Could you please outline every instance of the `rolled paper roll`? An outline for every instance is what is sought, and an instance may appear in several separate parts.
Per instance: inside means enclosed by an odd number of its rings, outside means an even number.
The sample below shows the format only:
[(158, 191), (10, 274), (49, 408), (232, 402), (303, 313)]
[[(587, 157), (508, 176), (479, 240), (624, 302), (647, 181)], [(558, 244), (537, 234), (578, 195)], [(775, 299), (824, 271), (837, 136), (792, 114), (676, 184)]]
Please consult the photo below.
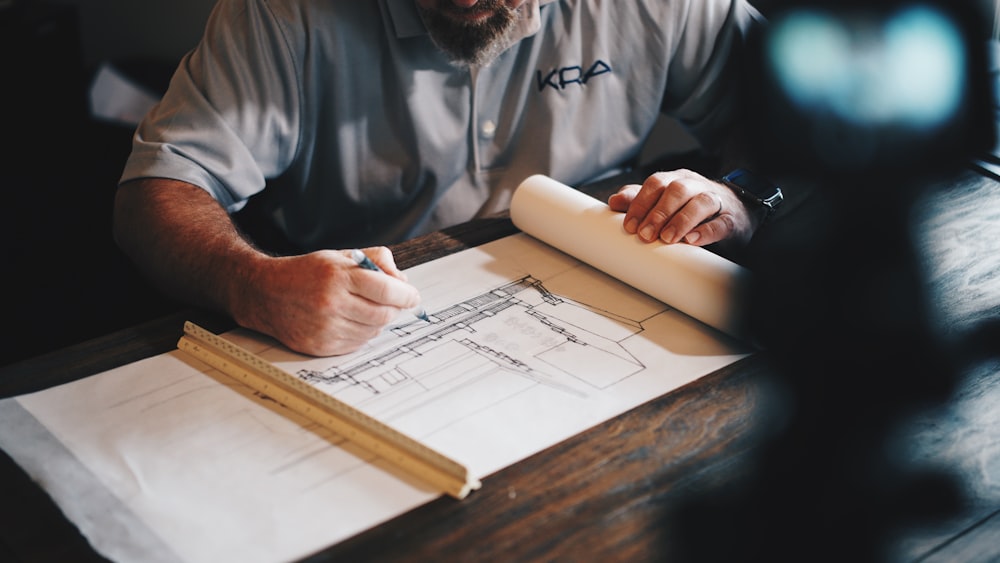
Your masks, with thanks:
[(646, 243), (623, 230), (624, 213), (614, 212), (603, 202), (544, 175), (534, 175), (525, 179), (516, 189), (512, 197), (510, 215), (515, 226), (524, 232), (712, 327), (737, 338), (749, 341), (744, 319), (742, 300), (750, 282), (749, 270), (706, 249), (682, 243), (668, 244), (660, 242)]

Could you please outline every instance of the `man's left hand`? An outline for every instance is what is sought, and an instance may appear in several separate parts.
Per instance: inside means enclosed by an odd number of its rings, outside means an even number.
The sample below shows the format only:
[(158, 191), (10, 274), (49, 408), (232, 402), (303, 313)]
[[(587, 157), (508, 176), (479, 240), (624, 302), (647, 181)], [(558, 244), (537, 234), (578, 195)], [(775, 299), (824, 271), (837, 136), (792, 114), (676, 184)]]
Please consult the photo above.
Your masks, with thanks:
[(644, 242), (652, 242), (658, 239), (669, 244), (680, 242), (702, 246), (729, 239), (739, 244), (748, 243), (756, 227), (756, 221), (741, 199), (728, 187), (689, 170), (682, 169), (668, 172), (658, 172), (648, 177), (642, 184), (630, 184), (622, 186), (617, 193), (610, 196), (608, 203), (612, 210), (626, 212), (623, 224), (626, 232), (637, 235)]

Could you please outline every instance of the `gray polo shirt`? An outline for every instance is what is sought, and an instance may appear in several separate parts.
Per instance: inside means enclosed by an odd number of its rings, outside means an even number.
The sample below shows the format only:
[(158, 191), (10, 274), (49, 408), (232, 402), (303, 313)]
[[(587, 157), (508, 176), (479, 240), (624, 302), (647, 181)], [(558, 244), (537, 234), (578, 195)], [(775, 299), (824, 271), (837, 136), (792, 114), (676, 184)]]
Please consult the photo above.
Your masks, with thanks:
[(727, 97), (738, 92), (725, 80), (734, 65), (726, 63), (730, 48), (738, 48), (758, 12), (738, 0), (561, 0), (531, 4), (539, 31), (529, 30), (491, 65), (473, 69), (456, 69), (433, 45), (411, 0), (220, 0), (210, 16), (202, 42), (181, 62), (164, 97), (139, 126), (121, 181), (156, 176), (183, 180), (208, 190), (230, 213), (239, 210), (253, 195), (262, 198), (270, 220), (301, 250), (387, 244), (507, 207), (512, 189), (530, 174), (544, 173), (573, 186), (617, 170), (634, 161), (661, 111), (675, 116), (708, 147), (731, 117)]

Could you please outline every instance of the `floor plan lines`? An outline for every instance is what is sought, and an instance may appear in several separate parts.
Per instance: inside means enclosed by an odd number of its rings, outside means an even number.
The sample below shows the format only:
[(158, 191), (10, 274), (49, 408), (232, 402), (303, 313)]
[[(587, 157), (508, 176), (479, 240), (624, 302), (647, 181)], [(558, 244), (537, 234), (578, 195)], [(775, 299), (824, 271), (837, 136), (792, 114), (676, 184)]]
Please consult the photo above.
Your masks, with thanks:
[(642, 319), (633, 320), (554, 294), (539, 280), (528, 275), (438, 310), (428, 311), (431, 323), (417, 320), (392, 328), (393, 341), (346, 364), (321, 370), (301, 370), (296, 374), (303, 380), (382, 419), (391, 420), (414, 409), (424, 409), (434, 401), (449, 397), (448, 405), (456, 405), (455, 393), (469, 395), (460, 403), (481, 409), (538, 384), (581, 397), (608, 387), (646, 368), (621, 343), (643, 331)]

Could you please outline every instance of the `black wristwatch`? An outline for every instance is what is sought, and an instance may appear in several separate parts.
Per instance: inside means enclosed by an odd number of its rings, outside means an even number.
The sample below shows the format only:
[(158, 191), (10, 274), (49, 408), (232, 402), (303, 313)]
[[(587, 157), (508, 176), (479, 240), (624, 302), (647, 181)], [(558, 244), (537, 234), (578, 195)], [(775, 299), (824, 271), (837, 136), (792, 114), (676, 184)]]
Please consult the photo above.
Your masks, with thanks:
[(783, 195), (780, 187), (765, 178), (756, 175), (744, 169), (736, 169), (718, 180), (733, 190), (742, 200), (756, 205), (763, 209), (765, 218), (770, 216), (783, 203)]

